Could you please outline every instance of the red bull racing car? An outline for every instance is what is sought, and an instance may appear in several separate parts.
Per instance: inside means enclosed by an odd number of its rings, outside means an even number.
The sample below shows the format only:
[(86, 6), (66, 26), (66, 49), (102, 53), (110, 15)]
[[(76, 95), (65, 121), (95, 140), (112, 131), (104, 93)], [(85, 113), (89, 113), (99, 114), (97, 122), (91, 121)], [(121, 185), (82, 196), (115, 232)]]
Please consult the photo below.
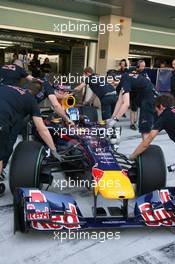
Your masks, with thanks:
[[(51, 133), (60, 155), (59, 161), (50, 156), (49, 150), (44, 146), (36, 133), (32, 131), (32, 136), (36, 141), (19, 142), (15, 150), (11, 161), (10, 170), (10, 186), (11, 190), (14, 195), (14, 211), (15, 231), (19, 230), (25, 232), (32, 229), (37, 230), (65, 230), (97, 229), (125, 227), (139, 227), (148, 226), (152, 227), (165, 226), (173, 226), (175, 223), (175, 188), (166, 188), (166, 167), (162, 151), (159, 146), (152, 145), (134, 162), (129, 161), (126, 156), (118, 152), (118, 138), (120, 134), (120, 129), (115, 127), (111, 128), (110, 133), (104, 136), (103, 130), (106, 134), (106, 127), (97, 123), (92, 122), (85, 116), (80, 116), (78, 109), (73, 108), (68, 111), (69, 116), (74, 116), (74, 120), (77, 125), (75, 134), (70, 130), (62, 133), (59, 119), (49, 115), (46, 117), (45, 122)], [(67, 176), (72, 178), (86, 181), (88, 184), (88, 190), (93, 199), (93, 203), (89, 206), (91, 200), (87, 201), (87, 206), (91, 208), (89, 215), (84, 214), (81, 203), (75, 200), (71, 194), (57, 193), (42, 189), (46, 185), (51, 186), (54, 172), (64, 172)], [(108, 202), (108, 206), (99, 206), (98, 201), (99, 196), (103, 199)], [(130, 201), (134, 201), (134, 208), (132, 208), (132, 212), (128, 210), (128, 205)], [(113, 201), (113, 206), (110, 206), (111, 200)]]

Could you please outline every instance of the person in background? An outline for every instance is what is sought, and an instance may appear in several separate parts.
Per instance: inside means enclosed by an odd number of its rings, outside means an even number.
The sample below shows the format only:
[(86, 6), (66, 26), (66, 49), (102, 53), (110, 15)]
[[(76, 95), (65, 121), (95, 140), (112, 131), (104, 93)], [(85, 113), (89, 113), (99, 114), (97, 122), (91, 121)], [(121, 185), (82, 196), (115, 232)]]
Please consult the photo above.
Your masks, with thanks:
[(30, 63), (30, 67), (32, 72), (32, 76), (36, 78), (37, 78), (38, 75), (40, 71), (40, 60), (38, 59), (38, 55), (39, 54), (35, 53), (31, 62)]
[(167, 68), (167, 62), (166, 61), (162, 61), (161, 63), (160, 61), (160, 65), (159, 68), (164, 69), (162, 68)]
[(171, 79), (171, 93), (175, 99), (175, 58), (172, 62), (172, 67), (173, 69)]
[(16, 61), (14, 60), (18, 60), (18, 54), (16, 53), (13, 54), (12, 64)]
[(42, 72), (46, 74), (50, 73), (51, 71), (51, 66), (49, 62), (49, 58), (45, 58), (43, 65), (42, 63), (40, 67)]
[(122, 59), (119, 63), (120, 68), (117, 70), (117, 74), (121, 74), (122, 75), (126, 72), (128, 72), (128, 68), (126, 67), (128, 67), (126, 59)]

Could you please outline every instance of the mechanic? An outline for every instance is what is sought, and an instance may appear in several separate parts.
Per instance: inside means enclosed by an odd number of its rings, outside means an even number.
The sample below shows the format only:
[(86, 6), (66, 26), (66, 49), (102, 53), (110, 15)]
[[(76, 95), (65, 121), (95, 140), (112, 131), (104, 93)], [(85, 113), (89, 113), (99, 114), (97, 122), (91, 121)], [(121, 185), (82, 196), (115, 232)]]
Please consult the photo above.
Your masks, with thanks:
[[(130, 129), (135, 130), (137, 130), (137, 127), (136, 122), (137, 124), (138, 111), (137, 94), (136, 92), (132, 91), (130, 94)], [(132, 71), (132, 73), (136, 73), (140, 74), (149, 79), (149, 77), (145, 69), (146, 65), (145, 61), (143, 60), (139, 60), (137, 63), (135, 71)]]
[(139, 128), (139, 130), (143, 139), (146, 137), (151, 130), (153, 124), (154, 116), (154, 100), (153, 85), (150, 80), (142, 75), (135, 73), (137, 74), (129, 73), (125, 73), (121, 79), (120, 83), (119, 84), (121, 87), (121, 91), (113, 115), (113, 119), (111, 119), (107, 120), (108, 127), (109, 126), (114, 126), (116, 123), (128, 109), (130, 104), (130, 92), (136, 92), (137, 96), (137, 100), (138, 106), (140, 106)]
[(130, 158), (132, 160), (136, 159), (138, 155), (139, 155), (147, 149), (153, 140), (158, 134), (160, 131), (165, 130), (169, 136), (171, 140), (175, 142), (175, 112), (174, 99), (172, 95), (161, 95), (155, 99), (155, 109), (158, 115), (158, 119), (155, 123), (152, 130), (151, 131), (146, 138), (135, 150), (131, 155)]
[(111, 84), (106, 82), (104, 78), (102, 83), (101, 80), (102, 76), (100, 76), (94, 73), (93, 69), (90, 67), (88, 67), (84, 69), (84, 73), (85, 79), (81, 84), (76, 87), (75, 87), (74, 91), (78, 91), (79, 92), (88, 84), (90, 88), (93, 92), (93, 96), (88, 100), (89, 101), (84, 103), (87, 104), (93, 102), (94, 96), (97, 96), (99, 99), (101, 103), (102, 117), (103, 120), (106, 120), (110, 118), (111, 117), (114, 110), (117, 98), (116, 92), (114, 88)]
[(0, 84), (0, 176), (3, 169), (3, 161), (6, 154), (6, 150), (8, 149), (9, 141), (12, 129), (15, 125), (27, 115), (30, 114), (32, 117), (37, 130), (39, 134), (43, 140), (48, 146), (51, 150), (52, 155), (57, 158), (60, 156), (57, 153), (56, 148), (53, 141), (51, 136), (48, 130), (45, 126), (42, 119), (40, 114), (40, 110), (34, 97), (42, 89), (40, 81), (32, 81), (29, 85), (28, 90), (23, 90), (19, 87)]
[(42, 87), (43, 87), (42, 91), (41, 91), (34, 97), (36, 98), (38, 103), (40, 103), (46, 99), (47, 97), (50, 102), (53, 108), (55, 113), (62, 117), (66, 124), (67, 125), (74, 125), (74, 124), (69, 118), (66, 114), (60, 103), (58, 102), (57, 98), (57, 94), (55, 91), (55, 90), (51, 84), (47, 80), (47, 78), (45, 78), (45, 74), (40, 70), (38, 73), (37, 78), (39, 78), (42, 82)]
[(19, 84), (22, 78), (26, 78), (29, 81), (33, 79), (33, 77), (26, 72), (23, 68), (23, 65), (21, 60), (16, 59), (13, 64), (8, 65), (3, 65), (0, 69), (0, 80), (3, 84), (8, 85), (19, 86)]
[[(41, 78), (41, 83), (42, 89), (35, 95), (36, 101), (37, 99), (38, 104), (45, 100), (47, 98), (48, 98), (55, 112), (62, 117), (66, 124), (66, 125), (71, 126), (75, 124), (69, 119), (61, 105), (59, 103), (54, 92), (54, 88), (52, 87), (48, 81), (43, 78)], [(26, 139), (26, 128), (30, 118), (29, 116), (26, 116), (24, 120), (22, 119), (18, 120), (15, 124), (11, 130), (8, 147), (6, 150), (6, 154), (4, 156), (3, 165), (4, 169), (5, 169), (8, 163), (10, 157), (13, 151), (13, 147), (21, 130), (22, 130), (23, 136), (23, 140)], [(22, 88), (26, 89), (29, 85), (30, 87), (30, 82), (26, 84), (28, 85)], [(37, 77), (43, 77), (43, 76), (40, 70), (40, 75), (37, 75)], [(3, 171), (2, 175), (5, 179), (5, 171)]]

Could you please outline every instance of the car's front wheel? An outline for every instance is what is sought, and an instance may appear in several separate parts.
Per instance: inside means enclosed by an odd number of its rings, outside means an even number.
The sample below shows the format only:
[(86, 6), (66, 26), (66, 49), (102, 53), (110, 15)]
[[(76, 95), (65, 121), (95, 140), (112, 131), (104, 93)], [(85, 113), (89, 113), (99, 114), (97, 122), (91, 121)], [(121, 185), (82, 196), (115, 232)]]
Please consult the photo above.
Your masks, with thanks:
[(137, 160), (137, 172), (138, 170), (137, 177), (137, 194), (140, 195), (148, 193), (154, 191), (154, 190), (164, 188), (166, 185), (166, 165), (164, 155), (160, 147), (156, 145), (150, 145), (148, 149), (139, 156)]
[(39, 188), (40, 186), (40, 178), (41, 168), (42, 162), (45, 156), (45, 152), (44, 148), (40, 143), (32, 141), (23, 141), (25, 142), (20, 142), (15, 149), (11, 160), (9, 174), (9, 183), (11, 192), (14, 193), (16, 187), (34, 187)]

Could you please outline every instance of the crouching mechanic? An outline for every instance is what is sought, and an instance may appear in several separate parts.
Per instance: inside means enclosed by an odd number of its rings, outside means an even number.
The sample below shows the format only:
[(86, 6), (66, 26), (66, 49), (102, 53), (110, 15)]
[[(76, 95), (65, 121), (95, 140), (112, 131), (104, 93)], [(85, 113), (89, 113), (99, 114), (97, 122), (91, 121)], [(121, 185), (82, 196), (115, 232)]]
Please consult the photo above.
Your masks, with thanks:
[(137, 103), (140, 108), (139, 127), (139, 131), (142, 135), (143, 140), (148, 134), (151, 130), (154, 120), (154, 94), (153, 89), (154, 89), (153, 85), (149, 79), (142, 75), (138, 74), (129, 74), (125, 73), (122, 77), (120, 82), (119, 85), (121, 89), (119, 96), (113, 115), (113, 119), (111, 119), (107, 120), (107, 124), (110, 126), (114, 125), (127, 111), (130, 105), (130, 92), (134, 92), (136, 97), (137, 97)]
[(111, 118), (112, 114), (114, 110), (117, 98), (117, 96), (116, 92), (114, 88), (111, 84), (106, 82), (105, 78), (103, 78), (103, 82), (100, 80), (102, 80), (102, 76), (98, 76), (98, 75), (94, 73), (93, 69), (90, 67), (88, 67), (84, 69), (85, 82), (82, 82), (79, 86), (75, 87), (74, 91), (80, 91), (88, 84), (93, 93), (93, 95), (89, 100), (89, 101), (85, 103), (90, 103), (94, 98), (94, 96), (97, 96), (99, 99), (101, 103), (102, 117), (103, 120), (107, 120), (107, 119)]
[(31, 115), (37, 130), (43, 140), (48, 146), (51, 150), (51, 153), (59, 160), (59, 156), (57, 153), (56, 148), (53, 141), (51, 136), (48, 130), (44, 124), (40, 114), (40, 110), (35, 98), (34, 97), (37, 93), (41, 91), (42, 87), (40, 82), (36, 81), (32, 81), (29, 86), (27, 90), (23, 90), (18, 87), (14, 86), (7, 85), (1, 84), (0, 87), (0, 176), (3, 168), (3, 161), (7, 151), (11, 134), (13, 127), (27, 115)]
[(139, 155), (147, 149), (153, 140), (158, 134), (161, 130), (165, 130), (169, 136), (171, 140), (175, 142), (175, 111), (174, 100), (173, 96), (169, 95), (161, 95), (155, 99), (155, 109), (158, 115), (158, 119), (155, 123), (151, 131), (146, 138), (135, 150), (131, 155), (129, 158), (132, 160), (136, 159), (138, 155)]

